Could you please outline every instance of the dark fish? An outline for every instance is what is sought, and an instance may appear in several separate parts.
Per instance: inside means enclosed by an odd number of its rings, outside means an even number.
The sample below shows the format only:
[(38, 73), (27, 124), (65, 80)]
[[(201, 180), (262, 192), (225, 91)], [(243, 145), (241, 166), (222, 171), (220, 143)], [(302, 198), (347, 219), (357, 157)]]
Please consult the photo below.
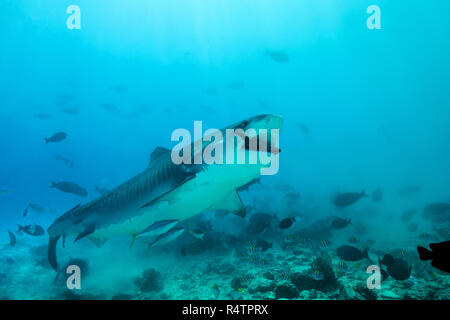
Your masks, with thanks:
[(369, 259), (368, 252), (368, 248), (363, 251), (355, 247), (348, 245), (343, 245), (338, 248), (337, 249), (337, 254), (339, 258), (345, 261), (358, 261), (363, 259), (364, 258)]
[(62, 155), (54, 155), (53, 159), (54, 158), (57, 161), (65, 163), (65, 164), (71, 168), (75, 167), (74, 166), (74, 162), (70, 159)]
[(417, 193), (421, 190), (422, 186), (420, 185), (409, 185), (411, 186), (406, 186), (398, 190), (398, 195), (401, 196), (409, 196), (413, 195)]
[(375, 190), (372, 194), (372, 200), (375, 202), (379, 202), (381, 201), (383, 197), (383, 193), (381, 189), (382, 188), (379, 188)]
[(338, 207), (346, 207), (351, 205), (355, 203), (361, 199), (362, 198), (367, 196), (366, 192), (363, 189), (360, 193), (354, 192), (349, 192), (338, 194), (333, 200), (334, 205)]
[(9, 229), (8, 232), (10, 240), (10, 246), (13, 247), (16, 245), (16, 238), (14, 234), (15, 233), (12, 233)]
[(331, 226), (334, 229), (342, 229), (346, 228), (350, 223), (351, 225), (351, 219), (347, 219), (337, 218), (336, 219), (332, 221)]
[(298, 123), (296, 124), (298, 129), (305, 134), (308, 134), (309, 132), (309, 127), (307, 125), (300, 123)]
[(76, 106), (71, 106), (69, 107), (61, 108), (60, 111), (67, 114), (72, 115), (76, 115), (80, 114), (80, 108)]
[(445, 223), (449, 221), (450, 221), (450, 203), (444, 203), (438, 202), (436, 203), (432, 203), (428, 205), (423, 209), (422, 216), (426, 219), (430, 220), (436, 223)]
[(418, 211), (414, 209), (412, 210), (407, 210), (403, 212), (401, 218), (402, 222), (408, 222), (417, 212)]
[(382, 260), (380, 260), (380, 263), (388, 267), (392, 264), (395, 258), (390, 254), (386, 254), (384, 255)]
[(50, 143), (54, 143), (62, 141), (66, 139), (67, 138), (67, 134), (64, 132), (59, 132), (55, 134), (49, 138), (45, 138), (45, 142), (46, 144)]
[(10, 190), (6, 188), (0, 188), (0, 195), (4, 196), (9, 195), (11, 195), (13, 192)]
[(390, 264), (387, 269), (387, 271), (392, 278), (402, 281), (402, 280), (406, 280), (410, 277), (412, 268), (412, 266), (406, 262), (406, 261), (400, 258), (395, 258)]
[(29, 206), (27, 206), (24, 210), (22, 216), (23, 217), (27, 217), (29, 214)]
[(247, 232), (251, 234), (255, 234), (260, 233), (267, 228), (270, 227), (270, 223), (274, 216), (270, 214), (266, 213), (256, 213), (251, 216), (249, 220), (250, 224), (247, 228)]
[(44, 207), (43, 207), (40, 205), (36, 203), (29, 203), (28, 206), (30, 208), (35, 212), (40, 213), (44, 213), (45, 211)]
[(41, 226), (37, 225), (28, 225), (24, 226), (18, 225), (18, 229), (17, 232), (23, 232), (29, 235), (34, 236), (40, 236), (44, 234), (45, 232), (44, 230)]
[(279, 226), (280, 229), (286, 229), (292, 226), (292, 224), (296, 221), (295, 217), (289, 217), (291, 218), (286, 218), (280, 221)]
[(268, 241), (262, 239), (258, 239), (255, 244), (255, 248), (259, 249), (262, 252), (264, 252), (268, 250), (274, 248), (272, 247), (273, 243), (269, 243)]
[(432, 251), (420, 246), (416, 247), (419, 254), (421, 260), (426, 261), (431, 260), (432, 266), (440, 270), (445, 272), (450, 273), (450, 241), (446, 241), (438, 243), (431, 243), (429, 246)]
[(289, 57), (285, 52), (278, 50), (266, 50), (264, 54), (269, 57), (273, 60), (279, 63), (288, 63), (290, 62), (290, 58)]
[(46, 120), (51, 118), (53, 116), (49, 113), (45, 112), (40, 112), (33, 115), (35, 116), (35, 117), (42, 120)]
[(359, 241), (356, 237), (352, 236), (348, 238), (348, 242), (354, 244), (360, 243), (359, 242)]
[(65, 181), (59, 182), (58, 183), (51, 181), (51, 185), (50, 188), (56, 188), (61, 191), (67, 193), (69, 193), (77, 195), (81, 197), (86, 197), (89, 193), (83, 188), (74, 183)]

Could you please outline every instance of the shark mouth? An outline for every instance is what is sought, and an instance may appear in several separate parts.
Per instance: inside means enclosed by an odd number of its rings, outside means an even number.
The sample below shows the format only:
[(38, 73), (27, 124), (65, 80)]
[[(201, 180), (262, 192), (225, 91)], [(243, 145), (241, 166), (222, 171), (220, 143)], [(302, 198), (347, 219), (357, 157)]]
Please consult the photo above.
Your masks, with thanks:
[(245, 141), (244, 146), (243, 146), (245, 150), (263, 152), (267, 152), (275, 155), (280, 153), (281, 151), (280, 149), (276, 147), (271, 144), (270, 140), (267, 139), (267, 137), (258, 136), (250, 137), (245, 136)]

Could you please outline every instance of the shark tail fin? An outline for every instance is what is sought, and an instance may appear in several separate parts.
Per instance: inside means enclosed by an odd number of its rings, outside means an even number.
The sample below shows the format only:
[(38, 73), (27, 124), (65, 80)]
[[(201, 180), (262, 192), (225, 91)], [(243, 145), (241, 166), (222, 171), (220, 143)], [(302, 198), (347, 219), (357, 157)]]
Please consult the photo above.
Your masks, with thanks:
[(50, 188), (54, 188), (56, 185), (57, 184), (53, 181), (50, 181), (51, 185)]
[(45, 138), (44, 139), (46, 144), (50, 143), (49, 142), (49, 139)]

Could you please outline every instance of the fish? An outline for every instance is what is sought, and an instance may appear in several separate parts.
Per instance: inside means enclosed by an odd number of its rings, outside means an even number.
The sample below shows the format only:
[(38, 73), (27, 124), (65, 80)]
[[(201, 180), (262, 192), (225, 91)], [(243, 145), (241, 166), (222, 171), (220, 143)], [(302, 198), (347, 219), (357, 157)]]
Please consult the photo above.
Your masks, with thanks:
[(359, 242), (359, 241), (356, 237), (352, 236), (348, 238), (348, 242), (354, 244), (360, 243)]
[(288, 206), (294, 206), (299, 199), (300, 199), (301, 195), (299, 192), (289, 192), (285, 194), (284, 198), (286, 201)]
[(253, 234), (257, 234), (260, 233), (266, 229), (270, 227), (271, 223), (275, 216), (268, 213), (255, 213), (250, 217), (249, 221), (250, 225), (247, 228), (247, 233)]
[(445, 272), (450, 273), (450, 241), (446, 241), (438, 243), (430, 243), (429, 246), (430, 250), (420, 246), (416, 247), (419, 254), (420, 260), (425, 261), (431, 261), (431, 265), (435, 268)]
[(46, 112), (41, 112), (34, 114), (34, 118), (35, 117), (42, 120), (46, 120), (51, 118), (53, 116), (50, 113)]
[(29, 206), (27, 206), (24, 210), (22, 214), (22, 217), (27, 217), (29, 214)]
[(39, 213), (43, 213), (45, 212), (45, 208), (42, 206), (36, 203), (30, 203), (29, 202), (28, 207), (35, 212)]
[(339, 194), (333, 199), (333, 204), (337, 207), (346, 207), (354, 204), (364, 197), (368, 197), (364, 189), (360, 192), (347, 192)]
[(199, 228), (189, 228), (188, 233), (189, 231), (189, 235), (190, 234), (196, 238), (200, 240), (204, 240), (203, 239), (205, 233)]
[(264, 252), (270, 249), (273, 249), (273, 243), (269, 243), (268, 241), (261, 239), (256, 240), (254, 247)]
[(320, 270), (316, 269), (314, 270), (312, 270), (312, 278), (317, 281), (323, 280), (324, 279), (324, 275)]
[(80, 186), (72, 182), (65, 181), (57, 182), (51, 181), (50, 180), (51, 184), (50, 188), (55, 188), (63, 192), (77, 195), (81, 197), (87, 197), (88, 193), (87, 190)]
[(213, 284), (211, 287), (213, 294), (214, 298), (216, 298), (217, 299), (220, 295), (220, 290), (218, 285), (217, 284)]
[(344, 270), (348, 269), (348, 265), (343, 261), (339, 261), (338, 264), (338, 269), (340, 270)]
[(397, 280), (401, 281), (406, 280), (410, 277), (412, 268), (412, 265), (409, 264), (404, 260), (400, 258), (395, 258), (390, 264), (387, 269), (387, 271), (391, 277)]
[(407, 210), (402, 213), (401, 218), (402, 222), (408, 222), (417, 212), (417, 210), (413, 209), (411, 210)]
[(337, 218), (332, 221), (331, 226), (334, 229), (343, 229), (347, 227), (347, 226), (351, 224), (351, 219), (347, 219)]
[(273, 60), (279, 63), (288, 63), (290, 62), (290, 58), (286, 52), (279, 50), (271, 50), (267, 49), (264, 53), (264, 54)]
[(438, 202), (434, 203), (432, 203), (425, 206), (422, 212), (422, 217), (428, 220), (430, 220), (436, 223), (448, 223), (449, 220), (450, 222), (450, 203)]
[(41, 226), (33, 224), (34, 225), (25, 225), (27, 226), (17, 225), (19, 229), (15, 232), (23, 232), (29, 235), (34, 236), (41, 236), (45, 234), (45, 231)]
[(330, 246), (331, 242), (328, 240), (321, 240), (320, 243), (320, 247), (323, 248), (327, 248)]
[(343, 245), (337, 248), (337, 256), (341, 259), (345, 261), (357, 261), (361, 260), (365, 258), (369, 260), (370, 260), (368, 254), (368, 248), (363, 251), (353, 246), (347, 245)]
[(414, 195), (420, 191), (422, 187), (421, 185), (408, 185), (410, 186), (406, 186), (399, 189), (397, 193), (400, 196), (409, 196)]
[(10, 246), (13, 247), (15, 246), (17, 242), (14, 233), (12, 233), (9, 229), (8, 232), (10, 240)]
[(174, 240), (180, 236), (185, 230), (185, 228), (173, 228), (168, 231), (158, 236), (154, 241), (149, 243), (150, 247), (152, 247), (165, 244), (170, 242)]
[(308, 126), (304, 124), (300, 123), (297, 123), (296, 125), (299, 130), (306, 135), (310, 132), (308, 131), (310, 131)]
[(383, 193), (381, 188), (377, 188), (377, 189), (373, 191), (372, 195), (372, 199), (373, 201), (378, 203), (379, 202), (383, 199)]
[(292, 224), (296, 221), (295, 217), (289, 217), (291, 218), (286, 218), (280, 221), (279, 226), (280, 229), (286, 229), (292, 226)]
[(68, 167), (73, 168), (74, 168), (74, 164), (73, 160), (70, 159), (62, 155), (57, 154), (56, 156), (55, 154), (53, 158), (57, 161), (62, 162), (68, 166)]
[[(77, 205), (56, 219), (47, 229), (49, 237), (48, 258), (50, 264), (54, 270), (58, 270), (56, 250), (59, 239), (65, 240), (68, 236), (74, 236), (76, 241), (86, 238), (100, 246), (113, 237), (131, 233), (138, 234), (156, 222), (163, 220), (177, 220), (182, 221), (192, 217), (206, 210), (222, 210), (229, 211), (240, 217), (245, 217), (246, 209), (239, 196), (236, 189), (259, 176), (264, 165), (260, 163), (235, 165), (229, 164), (185, 164), (177, 165), (173, 163), (171, 150), (162, 147), (158, 147), (151, 153), (149, 166), (142, 172), (118, 186), (110, 192), (86, 203)], [(241, 129), (245, 131), (251, 128), (258, 129), (252, 138), (258, 138), (262, 128), (268, 133), (271, 129), (282, 130), (283, 118), (276, 115), (266, 114), (252, 117), (222, 129), (223, 134), (228, 129)], [(246, 157), (260, 156), (262, 152), (273, 155), (279, 152), (279, 148), (264, 150), (253, 148), (248, 144), (243, 144)], [(205, 140), (201, 151), (212, 142)], [(190, 146), (194, 151), (192, 142)]]
[(0, 188), (0, 195), (4, 196), (13, 194), (14, 193), (10, 190), (6, 188)]
[(48, 138), (44, 138), (46, 144), (51, 143), (55, 143), (60, 142), (66, 139), (67, 137), (67, 133), (63, 132), (58, 132)]
[(295, 243), (293, 242), (297, 241), (297, 236), (292, 234), (289, 234), (285, 236), (284, 241), (284, 242), (289, 243)]
[(159, 236), (166, 233), (170, 230), (175, 227), (175, 226), (178, 222), (178, 220), (173, 219), (171, 220), (166, 220), (158, 221), (154, 223), (150, 226), (140, 232), (135, 234), (131, 232), (130, 233), (132, 237), (132, 241), (130, 245), (130, 249), (132, 247), (137, 237), (142, 237), (155, 236)]
[(58, 109), (62, 112), (71, 115), (76, 115), (80, 114), (80, 107), (76, 106), (71, 106), (69, 107), (65, 107)]

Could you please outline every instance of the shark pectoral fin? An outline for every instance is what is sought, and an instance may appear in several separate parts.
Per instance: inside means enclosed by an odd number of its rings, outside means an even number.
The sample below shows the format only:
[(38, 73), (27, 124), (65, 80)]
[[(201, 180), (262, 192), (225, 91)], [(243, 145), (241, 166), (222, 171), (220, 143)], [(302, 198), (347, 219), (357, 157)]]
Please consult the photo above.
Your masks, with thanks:
[(92, 242), (98, 247), (102, 247), (107, 241), (107, 239), (101, 239), (93, 237), (88, 236), (88, 239)]
[(95, 226), (93, 225), (91, 225), (87, 227), (86, 228), (84, 231), (77, 235), (77, 236), (74, 242), (76, 242), (81, 239), (91, 234), (95, 231)]
[(211, 210), (218, 210), (227, 211), (232, 213), (241, 217), (245, 217), (246, 213), (246, 209), (236, 190), (233, 190), (218, 203), (214, 204), (210, 209)]

